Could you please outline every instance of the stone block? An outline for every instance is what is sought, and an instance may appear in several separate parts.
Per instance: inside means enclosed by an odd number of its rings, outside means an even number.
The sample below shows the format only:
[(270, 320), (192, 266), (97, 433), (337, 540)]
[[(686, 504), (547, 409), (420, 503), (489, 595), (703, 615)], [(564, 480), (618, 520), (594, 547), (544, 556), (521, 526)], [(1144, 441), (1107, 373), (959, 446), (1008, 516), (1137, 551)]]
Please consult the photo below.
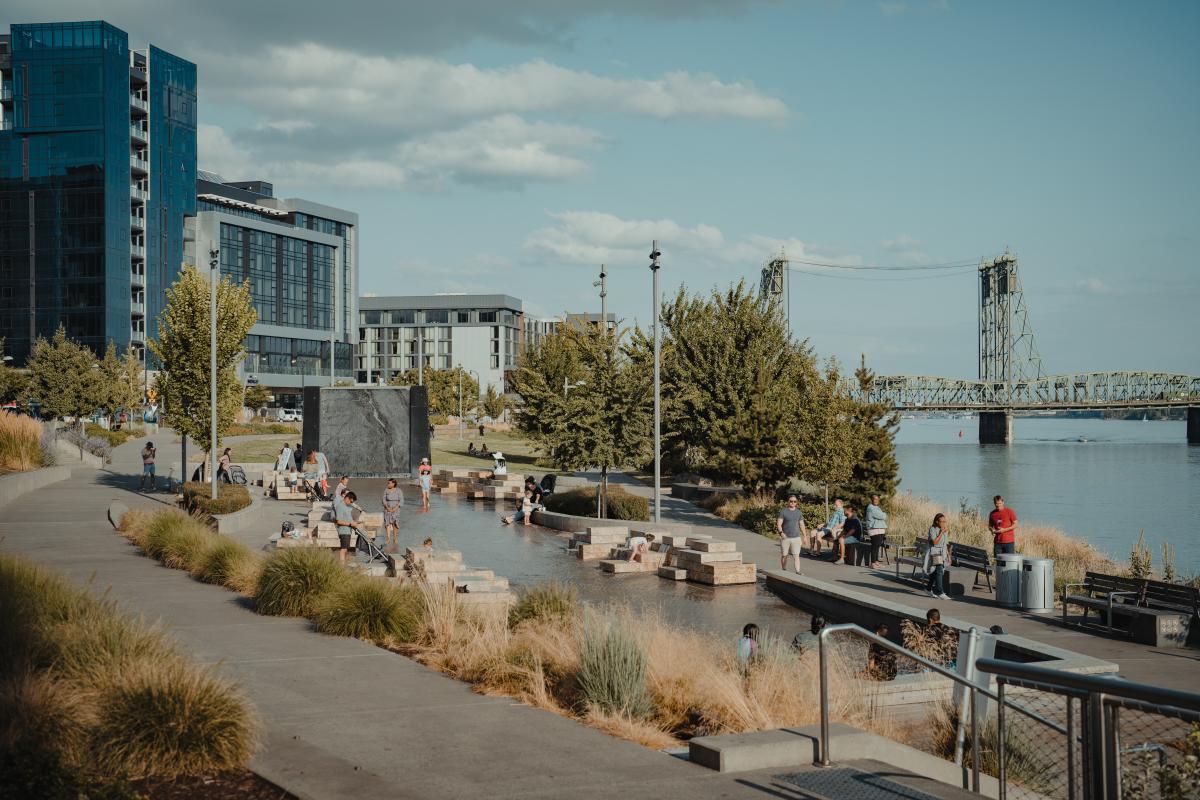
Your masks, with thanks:
[(687, 538), (690, 547), (693, 542), (707, 541), (712, 539), (711, 535), (701, 534), (689, 534)]
[(677, 534), (665, 534), (661, 537), (659, 537), (659, 541), (670, 546), (675, 547), (683, 548), (688, 546), (688, 536)]
[(661, 566), (657, 569), (657, 573), (660, 577), (675, 581), (686, 580), (687, 576), (687, 570), (682, 568), (667, 566)]
[(702, 565), (688, 569), (688, 579), (695, 582), (713, 586), (751, 584), (756, 581), (756, 564), (710, 564)]
[(307, 522), (309, 527), (313, 527), (324, 521), (331, 520), (331, 515), (329, 512), (322, 510), (314, 510), (309, 512)]
[(707, 541), (701, 540), (697, 540), (691, 544), (692, 549), (702, 552), (716, 553), (717, 552), (736, 552), (736, 544), (731, 542), (712, 540)]
[(580, 560), (591, 560), (608, 558), (612, 552), (613, 548), (612, 544), (597, 544), (579, 543), (575, 549), (576, 558)]
[(590, 528), (585, 532), (574, 534), (574, 540), (587, 544), (608, 544), (612, 545), (623, 544), (627, 538), (622, 529)]
[(630, 562), (624, 559), (612, 559), (600, 561), (601, 570), (606, 573), (621, 574), (642, 572), (646, 571), (644, 565), (638, 562)]
[(724, 563), (740, 563), (742, 559), (741, 552), (704, 552), (688, 549), (675, 551), (675, 562), (680, 566), (686, 567)]
[(602, 533), (608, 533), (614, 535), (618, 535), (623, 539), (629, 537), (629, 528), (625, 526), (591, 526), (587, 528), (587, 534)]

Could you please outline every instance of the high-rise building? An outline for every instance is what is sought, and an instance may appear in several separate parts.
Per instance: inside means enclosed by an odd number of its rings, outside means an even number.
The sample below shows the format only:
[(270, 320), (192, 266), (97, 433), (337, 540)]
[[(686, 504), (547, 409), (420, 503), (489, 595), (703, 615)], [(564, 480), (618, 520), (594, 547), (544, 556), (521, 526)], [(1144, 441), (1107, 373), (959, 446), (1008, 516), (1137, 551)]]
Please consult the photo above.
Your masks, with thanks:
[(208, 271), (212, 252), (217, 250), (220, 273), (237, 283), (249, 281), (258, 319), (246, 341), (242, 379), (271, 387), (278, 405), (290, 408), (300, 406), (302, 386), (330, 385), (333, 380), (353, 381), (352, 361), (357, 303), (357, 214), (298, 198), (276, 198), (272, 184), (262, 181), (230, 181), (203, 170), (193, 188), (197, 199), (197, 216), (187, 224), (189, 242), (185, 259)]
[(146, 337), (156, 335), (155, 322), (183, 260), (185, 218), (196, 212), (196, 65), (155, 47), (131, 51), (126, 33), (103, 21), (11, 25), (9, 35), (0, 35), (0, 336), (17, 364), (25, 362), (37, 337), (50, 337), (61, 323), (69, 335), (101, 353), (111, 340), (121, 352), (132, 346), (144, 359)]
[(447, 294), (422, 296), (364, 296), (359, 299), (358, 326), (357, 378), (359, 382), (387, 381), (404, 371), (417, 368), (419, 356), (427, 369), (449, 369), (461, 367), (477, 374), (482, 392), (491, 387), (500, 393), (506, 390), (506, 374), (515, 368), (523, 331), (522, 301), (507, 295)]

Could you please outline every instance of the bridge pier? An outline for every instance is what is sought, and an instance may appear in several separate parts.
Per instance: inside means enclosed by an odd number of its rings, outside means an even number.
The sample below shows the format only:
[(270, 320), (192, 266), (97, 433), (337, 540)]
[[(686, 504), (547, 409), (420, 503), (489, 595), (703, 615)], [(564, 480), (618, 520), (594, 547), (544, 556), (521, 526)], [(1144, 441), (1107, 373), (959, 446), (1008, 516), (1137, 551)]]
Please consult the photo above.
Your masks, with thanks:
[(1188, 444), (1200, 445), (1200, 407), (1189, 407), (1187, 410), (1187, 440)]
[(1010, 444), (1012, 440), (1012, 412), (1006, 411), (979, 411), (979, 444)]

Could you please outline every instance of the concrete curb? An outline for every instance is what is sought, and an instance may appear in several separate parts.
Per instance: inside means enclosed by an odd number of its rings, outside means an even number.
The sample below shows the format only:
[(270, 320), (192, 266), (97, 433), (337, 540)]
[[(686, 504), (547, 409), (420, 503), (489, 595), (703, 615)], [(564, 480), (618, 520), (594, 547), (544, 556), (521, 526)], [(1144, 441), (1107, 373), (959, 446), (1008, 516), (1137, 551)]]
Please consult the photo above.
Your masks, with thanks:
[(260, 523), (259, 516), (264, 507), (262, 492), (253, 491), (253, 487), (248, 486), (250, 498), (250, 505), (238, 511), (221, 515), (211, 515), (216, 525), (218, 532), (222, 534), (241, 533), (256, 527)]
[(130, 509), (123, 503), (114, 500), (110, 504), (107, 511), (107, 516), (114, 529), (119, 529), (123, 517)]
[(590, 527), (618, 527), (649, 531), (660, 530), (686, 536), (693, 533), (692, 525), (686, 523), (664, 522), (659, 523), (609, 519), (598, 519), (591, 517), (576, 516), (542, 510), (533, 511), (532, 519), (533, 523), (552, 529), (568, 532), (584, 532)]
[(58, 459), (76, 462), (96, 469), (105, 468), (106, 462), (102, 458), (85, 450), (81, 452), (77, 446), (56, 438), (55, 443), (55, 454)]
[(53, 466), (25, 472), (19, 472), (0, 476), (0, 507), (10, 503), (24, 495), (42, 488), (48, 485), (69, 479), (71, 475), (71, 468), (66, 466)]

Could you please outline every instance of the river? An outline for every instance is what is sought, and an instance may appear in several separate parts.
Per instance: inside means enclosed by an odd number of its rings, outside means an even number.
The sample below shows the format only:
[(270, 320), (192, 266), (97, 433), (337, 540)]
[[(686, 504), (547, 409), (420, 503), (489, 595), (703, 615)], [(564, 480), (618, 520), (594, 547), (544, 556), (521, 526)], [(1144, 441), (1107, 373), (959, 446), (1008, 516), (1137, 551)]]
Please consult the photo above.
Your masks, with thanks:
[(896, 439), (902, 489), (929, 497), (957, 511), (961, 497), (972, 507), (991, 509), (991, 496), (1002, 493), (1024, 522), (1054, 525), (1093, 544), (1123, 563), (1142, 529), (1158, 570), (1162, 542), (1170, 541), (1175, 550), (1179, 574), (1200, 574), (1200, 446), (1187, 446), (1184, 421), (1122, 421), (1044, 417), (1018, 418), (1013, 422), (1014, 442), (1007, 446), (977, 444), (977, 419), (903, 418)]

